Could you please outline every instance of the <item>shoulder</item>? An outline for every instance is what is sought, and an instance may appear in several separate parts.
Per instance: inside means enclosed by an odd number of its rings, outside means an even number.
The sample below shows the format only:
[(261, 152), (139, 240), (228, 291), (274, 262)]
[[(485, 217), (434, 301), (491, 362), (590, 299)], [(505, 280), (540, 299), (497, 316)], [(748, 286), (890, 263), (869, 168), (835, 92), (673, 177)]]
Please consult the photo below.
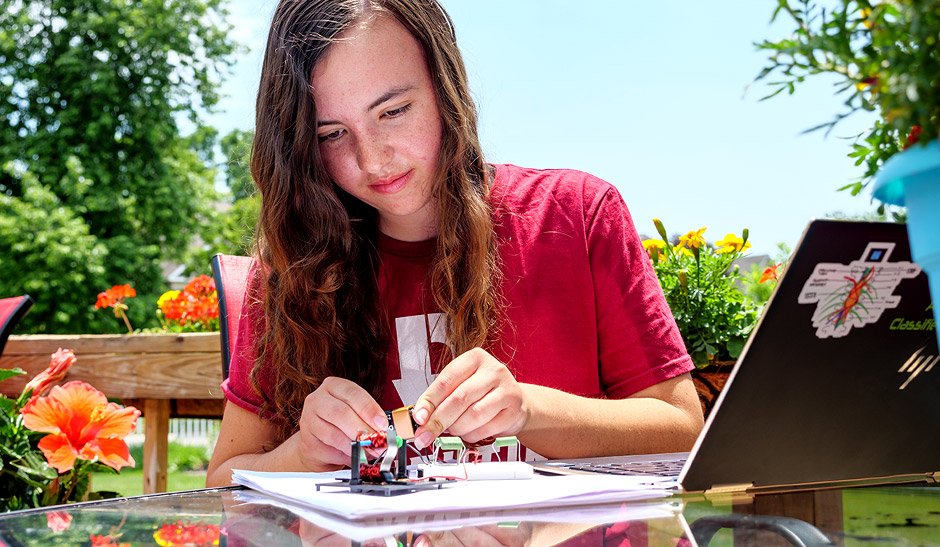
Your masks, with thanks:
[(521, 167), (509, 164), (497, 164), (492, 196), (496, 204), (513, 205), (530, 203), (549, 198), (560, 200), (578, 200), (590, 202), (610, 192), (618, 193), (613, 185), (603, 179), (582, 171), (570, 169), (538, 169)]
[(611, 183), (589, 173), (570, 169), (537, 169), (521, 167), (509, 164), (496, 164), (496, 175), (490, 197), (491, 204), (497, 217), (542, 217), (546, 215), (553, 217), (560, 215), (572, 218), (579, 217), (585, 224), (591, 224), (599, 210), (613, 206), (618, 209), (625, 208), (621, 195)]

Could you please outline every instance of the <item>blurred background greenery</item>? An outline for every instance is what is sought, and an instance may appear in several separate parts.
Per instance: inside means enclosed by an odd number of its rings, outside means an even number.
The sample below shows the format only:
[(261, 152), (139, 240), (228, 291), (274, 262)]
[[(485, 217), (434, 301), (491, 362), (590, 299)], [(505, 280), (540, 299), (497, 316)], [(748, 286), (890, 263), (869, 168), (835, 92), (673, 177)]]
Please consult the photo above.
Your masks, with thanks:
[(223, 0), (197, 0), (116, 2), (112, 0), (48, 0), (40, 2), (15, 1), (0, 10), (0, 96), (0, 179), (0, 295), (30, 294), (37, 303), (18, 328), (17, 333), (114, 333), (122, 329), (108, 314), (94, 313), (95, 294), (117, 284), (131, 283), (141, 303), (127, 311), (135, 327), (157, 326), (153, 303), (167, 288), (166, 269), (179, 264), (188, 265), (187, 276), (209, 273), (209, 257), (216, 252), (246, 253), (257, 209), (247, 165), (252, 133), (238, 130), (223, 136), (202, 121), (219, 100), (218, 89), (240, 47), (231, 37)]

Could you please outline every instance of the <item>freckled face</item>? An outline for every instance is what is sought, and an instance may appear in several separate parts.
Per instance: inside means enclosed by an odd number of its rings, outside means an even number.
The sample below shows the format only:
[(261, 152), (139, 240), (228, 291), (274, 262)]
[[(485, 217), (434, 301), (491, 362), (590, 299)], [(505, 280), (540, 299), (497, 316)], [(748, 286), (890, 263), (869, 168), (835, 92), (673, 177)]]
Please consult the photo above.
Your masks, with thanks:
[(431, 196), (442, 138), (441, 119), (428, 67), (419, 42), (399, 23), (389, 16), (379, 16), (363, 25), (359, 25), (344, 32), (312, 71), (313, 94), (317, 109), (317, 131), (320, 151), (327, 171), (339, 188), (378, 210), (380, 231), (392, 237), (408, 241), (426, 240), (437, 233), (436, 205)]

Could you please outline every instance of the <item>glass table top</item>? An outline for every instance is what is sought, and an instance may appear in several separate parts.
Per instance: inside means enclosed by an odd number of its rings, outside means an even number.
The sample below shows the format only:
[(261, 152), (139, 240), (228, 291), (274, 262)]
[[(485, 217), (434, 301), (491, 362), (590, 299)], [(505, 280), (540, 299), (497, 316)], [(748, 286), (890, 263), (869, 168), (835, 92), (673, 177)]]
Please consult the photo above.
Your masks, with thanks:
[(768, 545), (813, 544), (852, 545), (940, 545), (940, 487), (931, 485), (852, 488), (766, 495), (720, 504), (697, 496), (677, 496), (658, 502), (612, 504), (526, 512), (498, 511), (452, 514), (433, 514), (350, 522), (279, 503), (242, 488), (211, 489), (144, 496), (0, 514), (0, 546), (117, 545), (231, 545), (235, 546), (308, 545), (603, 545), (607, 546)]

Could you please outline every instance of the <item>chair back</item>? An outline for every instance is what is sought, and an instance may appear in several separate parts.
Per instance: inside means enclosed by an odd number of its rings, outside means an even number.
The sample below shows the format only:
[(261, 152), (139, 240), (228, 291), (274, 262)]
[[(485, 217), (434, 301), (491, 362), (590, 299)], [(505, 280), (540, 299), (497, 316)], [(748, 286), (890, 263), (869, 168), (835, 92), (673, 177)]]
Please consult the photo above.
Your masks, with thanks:
[(26, 314), (32, 306), (34, 302), (28, 294), (23, 296), (0, 299), (0, 354), (1, 354), (9, 336), (15, 327)]
[(223, 369), (223, 379), (228, 377), (231, 356), (235, 346), (235, 340), (238, 330), (238, 323), (241, 317), (242, 307), (247, 286), (249, 271), (253, 261), (252, 257), (234, 255), (216, 254), (211, 259), (213, 274), (215, 281), (219, 307), (220, 333)]

